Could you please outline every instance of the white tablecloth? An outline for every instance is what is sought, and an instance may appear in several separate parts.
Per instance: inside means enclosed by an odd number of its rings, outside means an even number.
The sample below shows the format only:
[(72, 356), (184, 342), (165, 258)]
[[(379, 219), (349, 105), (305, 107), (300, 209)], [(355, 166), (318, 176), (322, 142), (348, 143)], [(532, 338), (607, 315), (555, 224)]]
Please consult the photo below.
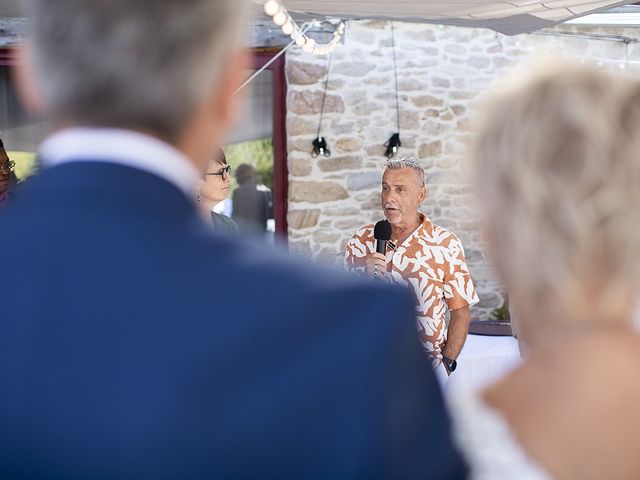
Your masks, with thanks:
[(448, 378), (446, 389), (462, 387), (467, 388), (480, 388), (489, 383), (498, 379), (520, 364), (521, 360), (517, 340), (509, 336), (488, 336), (469, 334), (463, 349), (457, 361), (458, 365), (457, 370)]

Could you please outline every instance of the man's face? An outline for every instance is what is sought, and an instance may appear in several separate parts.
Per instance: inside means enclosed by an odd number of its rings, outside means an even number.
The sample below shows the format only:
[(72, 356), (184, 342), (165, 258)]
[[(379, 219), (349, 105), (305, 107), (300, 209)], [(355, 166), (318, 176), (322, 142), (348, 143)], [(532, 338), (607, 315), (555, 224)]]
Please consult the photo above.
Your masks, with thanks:
[(419, 207), (426, 197), (426, 189), (423, 183), (418, 170), (411, 168), (402, 168), (400, 169), (387, 169), (384, 173), (382, 181), (381, 204), (387, 220), (394, 226), (409, 225), (415, 221)]
[(7, 154), (4, 148), (0, 147), (0, 193), (4, 193), (9, 187), (10, 176), (9, 159)]

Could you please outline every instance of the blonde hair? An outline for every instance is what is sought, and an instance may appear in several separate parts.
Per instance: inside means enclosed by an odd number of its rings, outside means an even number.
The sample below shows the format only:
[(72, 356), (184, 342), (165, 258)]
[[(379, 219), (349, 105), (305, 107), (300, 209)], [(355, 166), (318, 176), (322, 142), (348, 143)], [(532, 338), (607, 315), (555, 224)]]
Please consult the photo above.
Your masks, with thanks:
[(490, 249), (514, 302), (523, 311), (573, 321), (575, 328), (584, 328), (585, 324), (622, 318), (629, 314), (628, 308), (640, 270), (640, 82), (630, 78), (607, 74), (585, 66), (554, 63), (537, 66), (537, 71), (525, 81), (518, 78), (491, 99), (484, 113), (473, 151), (481, 200), (489, 219)]

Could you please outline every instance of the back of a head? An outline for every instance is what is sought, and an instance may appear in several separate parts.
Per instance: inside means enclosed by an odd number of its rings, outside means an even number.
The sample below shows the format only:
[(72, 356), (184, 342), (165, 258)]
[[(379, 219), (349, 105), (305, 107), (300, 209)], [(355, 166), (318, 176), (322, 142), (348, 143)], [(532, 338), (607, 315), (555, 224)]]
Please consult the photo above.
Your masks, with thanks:
[(240, 164), (236, 170), (236, 180), (239, 185), (243, 185), (249, 181), (255, 178), (256, 174), (256, 170), (254, 166), (250, 164)]
[(131, 128), (150, 132), (170, 142), (177, 139), (198, 102), (202, 101), (221, 78), (228, 58), (238, 43), (246, 1), (221, 0), (96, 0), (89, 2), (81, 0), (24, 0), (32, 23), (30, 29), (35, 73), (46, 107), (46, 114), (55, 121), (90, 126)]
[(551, 310), (569, 320), (597, 316), (604, 311), (611, 319), (629, 312), (615, 311), (617, 306), (624, 309), (630, 296), (634, 296), (640, 258), (640, 230), (637, 225), (637, 209), (640, 202), (640, 136), (640, 82), (633, 79), (607, 74), (585, 66), (563, 64), (536, 65), (536, 72), (519, 73), (488, 105), (473, 152), (482, 203), (489, 219), (490, 247), (499, 270), (516, 305), (523, 309), (553, 316)]

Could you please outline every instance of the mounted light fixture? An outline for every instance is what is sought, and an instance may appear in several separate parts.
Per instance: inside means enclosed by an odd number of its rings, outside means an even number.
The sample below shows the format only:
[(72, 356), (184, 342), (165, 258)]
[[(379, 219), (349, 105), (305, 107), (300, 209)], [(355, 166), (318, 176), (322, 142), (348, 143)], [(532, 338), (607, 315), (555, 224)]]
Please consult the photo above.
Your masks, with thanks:
[(384, 145), (386, 147), (385, 156), (390, 159), (395, 156), (402, 144), (400, 138), (400, 111), (398, 89), (398, 82), (395, 38), (393, 21), (391, 23), (391, 42), (393, 57), (393, 68), (395, 84), (396, 110), (397, 132), (392, 135)]
[(306, 35), (306, 34), (291, 17), (286, 9), (279, 0), (266, 0), (263, 6), (265, 14), (271, 17), (274, 24), (280, 27), (285, 35), (288, 35), (299, 46), (307, 53), (312, 53), (319, 56), (331, 54), (340, 43), (345, 31), (345, 23), (341, 21), (337, 24), (332, 40), (326, 44), (319, 44), (313, 39)]
[(322, 129), (322, 123), (324, 112), (326, 98), (331, 70), (332, 60), (333, 57), (331, 53), (328, 58), (327, 71), (325, 79), (322, 100), (321, 104), (319, 124), (316, 137), (312, 143), (313, 149), (311, 154), (314, 158), (320, 155), (321, 156), (329, 157), (331, 153), (327, 145), (326, 139), (321, 135)]

